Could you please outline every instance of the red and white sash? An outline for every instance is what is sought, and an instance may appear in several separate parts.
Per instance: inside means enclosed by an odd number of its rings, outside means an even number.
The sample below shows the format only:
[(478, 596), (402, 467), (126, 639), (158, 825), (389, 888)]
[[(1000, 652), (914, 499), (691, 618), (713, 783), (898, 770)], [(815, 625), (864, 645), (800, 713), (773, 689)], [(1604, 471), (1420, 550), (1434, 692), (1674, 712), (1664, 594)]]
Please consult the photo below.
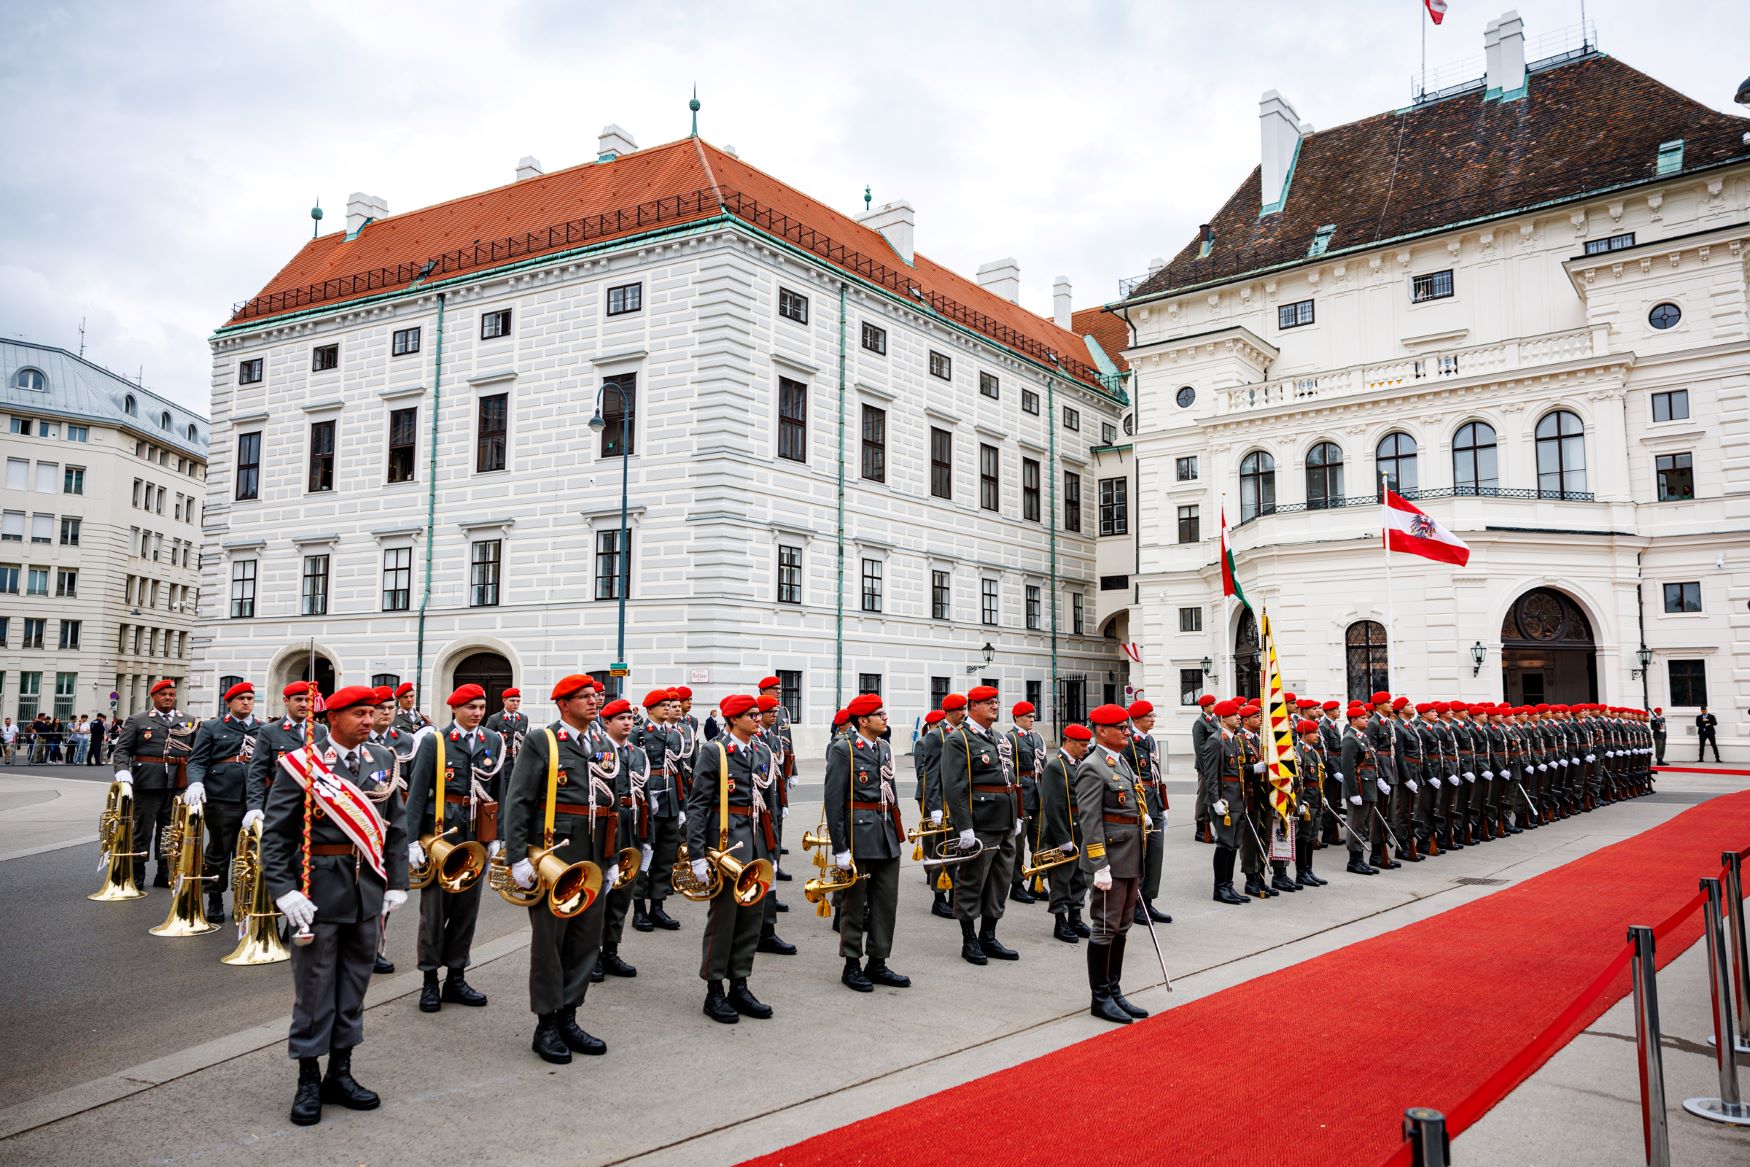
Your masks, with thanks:
[(328, 764), (338, 759), (338, 753), (331, 747), (314, 750), (304, 747), (282, 755), (278, 763), (302, 788), (311, 791), (313, 799), (358, 849), (374, 872), (381, 878), (387, 878), (383, 860), (386, 834), (386, 824), (375, 806), (361, 789), (344, 776), (335, 772)]

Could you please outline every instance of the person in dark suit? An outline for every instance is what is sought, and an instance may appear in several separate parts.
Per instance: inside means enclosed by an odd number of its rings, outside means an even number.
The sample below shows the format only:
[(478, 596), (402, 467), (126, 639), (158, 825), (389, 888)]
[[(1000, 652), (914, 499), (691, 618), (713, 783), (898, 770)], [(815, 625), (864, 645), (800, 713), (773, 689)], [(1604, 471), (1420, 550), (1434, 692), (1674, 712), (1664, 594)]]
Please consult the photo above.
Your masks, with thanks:
[(1704, 705), (1695, 720), (1698, 737), (1698, 761), (1704, 760), (1708, 747), (1712, 747), (1716, 763), (1721, 760), (1717, 744), (1717, 734), (1718, 718), (1708, 711), (1708, 707)]

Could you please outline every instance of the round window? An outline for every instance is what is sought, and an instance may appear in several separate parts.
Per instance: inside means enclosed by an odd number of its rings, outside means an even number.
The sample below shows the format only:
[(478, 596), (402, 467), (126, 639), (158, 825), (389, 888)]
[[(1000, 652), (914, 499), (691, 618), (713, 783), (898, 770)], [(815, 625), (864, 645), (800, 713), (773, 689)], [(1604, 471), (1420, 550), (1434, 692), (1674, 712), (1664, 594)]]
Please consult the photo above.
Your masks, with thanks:
[(1129, 435), (1134, 435), (1134, 418), (1133, 414), (1127, 414), (1123, 416), (1122, 427), (1124, 434)]
[(1651, 326), (1656, 329), (1662, 330), (1669, 329), (1677, 325), (1681, 318), (1681, 310), (1676, 304), (1669, 302), (1663, 302), (1653, 307), (1649, 313), (1648, 319)]
[(1178, 389), (1175, 400), (1178, 406), (1182, 408), (1189, 408), (1194, 402), (1196, 398), (1196, 390), (1190, 386), (1185, 386)]

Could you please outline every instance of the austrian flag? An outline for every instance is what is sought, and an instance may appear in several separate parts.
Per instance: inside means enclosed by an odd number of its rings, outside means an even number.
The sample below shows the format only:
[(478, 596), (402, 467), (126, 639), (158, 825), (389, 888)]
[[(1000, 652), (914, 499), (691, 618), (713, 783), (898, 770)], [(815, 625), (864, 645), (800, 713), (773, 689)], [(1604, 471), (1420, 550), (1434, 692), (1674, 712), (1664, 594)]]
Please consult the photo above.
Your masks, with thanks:
[(1435, 25), (1440, 25), (1447, 10), (1447, 0), (1424, 0), (1428, 14)]
[(1460, 566), (1467, 564), (1470, 554), (1468, 546), (1434, 520), (1397, 494), (1387, 489), (1384, 516), (1388, 552), (1402, 552)]

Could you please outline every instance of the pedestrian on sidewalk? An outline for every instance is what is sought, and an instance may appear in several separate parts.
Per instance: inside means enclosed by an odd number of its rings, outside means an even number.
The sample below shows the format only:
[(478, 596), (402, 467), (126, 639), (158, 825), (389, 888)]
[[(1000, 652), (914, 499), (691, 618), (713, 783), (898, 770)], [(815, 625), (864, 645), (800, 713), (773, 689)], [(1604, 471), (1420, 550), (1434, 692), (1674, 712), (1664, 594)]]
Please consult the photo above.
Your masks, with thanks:
[(87, 764), (94, 766), (102, 764), (108, 727), (104, 715), (100, 712), (92, 721), (90, 729), (90, 747), (87, 757)]
[(8, 766), (15, 764), (17, 743), (19, 734), (19, 730), (10, 717), (4, 719), (4, 724), (0, 728), (0, 756)]
[(69, 764), (84, 765), (89, 749), (91, 728), (88, 716), (81, 715), (74, 737), (74, 756), (69, 760)]
[(1712, 746), (1715, 762), (1721, 761), (1717, 743), (1717, 717), (1708, 711), (1708, 706), (1700, 706), (1700, 711), (1695, 721), (1698, 737), (1698, 761), (1703, 761), (1708, 748)]

